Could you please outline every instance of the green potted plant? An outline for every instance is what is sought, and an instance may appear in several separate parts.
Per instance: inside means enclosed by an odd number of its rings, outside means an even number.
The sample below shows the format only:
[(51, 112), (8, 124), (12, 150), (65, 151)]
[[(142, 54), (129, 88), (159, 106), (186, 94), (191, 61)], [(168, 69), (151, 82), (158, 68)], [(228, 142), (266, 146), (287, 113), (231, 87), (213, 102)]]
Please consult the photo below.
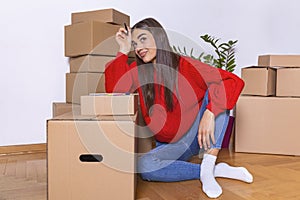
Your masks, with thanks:
[(232, 72), (234, 71), (236, 66), (235, 59), (235, 46), (238, 41), (239, 40), (233, 40), (235, 41), (229, 40), (228, 42), (224, 42), (220, 44), (218, 44), (218, 43), (220, 39), (219, 38), (215, 38), (207, 34), (199, 37), (207, 43), (208, 43), (213, 47), (217, 57), (214, 57), (214, 56), (210, 54), (206, 54), (203, 52), (197, 57), (196, 58), (193, 54), (193, 48), (191, 49), (190, 54), (191, 55), (188, 55), (185, 47), (184, 47), (183, 51), (178, 47), (173, 46), (173, 50), (177, 53), (182, 55), (189, 56), (200, 61), (216, 67), (221, 68), (227, 71)]
[[(185, 47), (184, 46), (183, 51), (178, 47), (173, 46), (173, 51), (181, 55), (188, 56), (215, 67), (223, 69), (230, 72), (234, 72), (236, 66), (235, 59), (235, 46), (238, 41), (239, 40), (229, 40), (228, 42), (224, 42), (220, 44), (218, 44), (220, 40), (221, 39), (213, 37), (206, 34), (199, 37), (205, 42), (209, 44), (214, 48), (214, 52), (216, 53), (216, 56), (202, 52), (199, 56), (195, 57), (193, 54), (193, 47), (191, 50), (189, 55), (188, 55)], [(227, 148), (229, 147), (229, 143), (234, 123), (234, 116), (230, 116), (228, 124), (223, 141), (222, 146), (222, 148)]]

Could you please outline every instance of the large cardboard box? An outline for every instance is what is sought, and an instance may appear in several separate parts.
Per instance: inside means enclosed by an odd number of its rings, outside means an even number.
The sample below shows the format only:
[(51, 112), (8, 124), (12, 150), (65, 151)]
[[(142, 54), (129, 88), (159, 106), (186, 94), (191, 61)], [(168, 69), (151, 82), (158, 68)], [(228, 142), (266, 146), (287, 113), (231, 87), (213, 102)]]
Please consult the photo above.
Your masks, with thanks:
[(137, 94), (115, 93), (95, 93), (97, 94), (92, 94), (84, 96), (81, 96), (81, 114), (84, 115), (133, 115), (137, 112), (138, 102), (138, 96)]
[(80, 106), (76, 104), (67, 103), (61, 102), (53, 102), (52, 107), (52, 116), (53, 118), (60, 115), (70, 112), (73, 112), (75, 110), (79, 110), (80, 108)]
[[(114, 57), (116, 56), (111, 56), (91, 55), (84, 55), (86, 56), (71, 57), (69, 61), (70, 67), (70, 72), (74, 72), (72, 73), (79, 72), (104, 72), (105, 70), (105, 66), (106, 64), (116, 58)], [(131, 57), (130, 57), (128, 59), (128, 64), (131, 64), (135, 59)], [(132, 54), (130, 54), (130, 56), (134, 55)]]
[(91, 93), (101, 93), (105, 92), (105, 77), (104, 73), (67, 73), (66, 76), (66, 102), (69, 103), (80, 104), (80, 97), (85, 95), (89, 95)]
[(300, 67), (300, 55), (260, 55), (258, 58), (258, 66), (279, 67)]
[(280, 68), (278, 69), (277, 70), (277, 79), (276, 92), (276, 96), (283, 96), (296, 97), (300, 97), (300, 68)]
[(134, 200), (136, 188), (136, 157), (135, 128), (134, 117), (130, 116), (121, 116), (112, 118), (107, 116), (97, 117), (88, 117), (66, 114), (47, 121), (47, 141), (48, 155), (47, 159), (48, 171), (48, 200), (83, 200), (106, 199), (119, 199)]
[(300, 108), (300, 98), (289, 98), (269, 97), (247, 96), (241, 96), (238, 101), (236, 107), (235, 151), (238, 152), (261, 153), (290, 155), (300, 155), (299, 140), (299, 130)]
[(75, 23), (93, 21), (99, 21), (114, 24), (123, 25), (123, 23), (127, 23), (125, 24), (130, 25), (130, 17), (127, 15), (114, 9), (103, 9), (101, 10), (96, 10), (92, 11), (80, 12), (72, 13), (72, 21), (73, 25)]
[(65, 26), (65, 57), (74, 57), (82, 55), (93, 54), (104, 55), (115, 56), (119, 50), (119, 46), (115, 39), (115, 35), (121, 26), (94, 21), (89, 21), (89, 22), (73, 24), (71, 25)]
[(271, 68), (267, 67), (260, 67), (252, 66), (254, 67), (250, 67), (242, 68), (241, 74), (241, 78), (244, 80), (245, 84), (242, 94), (249, 95), (257, 95), (266, 96), (275, 95), (276, 83), (276, 69)]

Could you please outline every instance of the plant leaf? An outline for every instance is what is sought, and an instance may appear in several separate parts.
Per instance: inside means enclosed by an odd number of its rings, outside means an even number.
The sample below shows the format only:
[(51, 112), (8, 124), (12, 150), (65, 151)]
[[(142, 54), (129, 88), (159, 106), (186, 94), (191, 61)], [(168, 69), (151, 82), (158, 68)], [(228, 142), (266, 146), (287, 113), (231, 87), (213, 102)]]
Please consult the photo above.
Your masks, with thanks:
[(183, 53), (180, 48), (179, 46), (178, 48), (178, 52), (179, 50), (180, 54), (184, 54)]
[(193, 57), (193, 49), (192, 47), (190, 53), (191, 57)]

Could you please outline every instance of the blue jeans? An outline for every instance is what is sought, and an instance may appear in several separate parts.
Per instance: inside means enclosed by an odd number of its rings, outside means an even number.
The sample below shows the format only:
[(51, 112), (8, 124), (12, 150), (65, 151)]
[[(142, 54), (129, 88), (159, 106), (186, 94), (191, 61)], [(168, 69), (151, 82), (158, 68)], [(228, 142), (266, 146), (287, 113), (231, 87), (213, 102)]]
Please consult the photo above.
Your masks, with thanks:
[[(206, 93), (201, 107), (199, 112), (192, 126), (189, 130), (180, 140), (175, 143), (166, 143), (156, 142), (156, 147), (147, 153), (142, 155), (138, 160), (138, 171), (143, 179), (149, 181), (154, 181), (171, 182), (187, 180), (200, 179), (200, 164), (191, 163), (187, 161), (193, 156), (198, 154), (200, 149), (198, 141), (198, 132), (199, 124), (208, 103), (208, 93)], [(216, 144), (211, 143), (211, 148), (221, 149), (221, 147), (224, 136), (228, 123), (229, 115), (229, 111), (225, 111), (217, 116), (215, 119), (215, 136)]]

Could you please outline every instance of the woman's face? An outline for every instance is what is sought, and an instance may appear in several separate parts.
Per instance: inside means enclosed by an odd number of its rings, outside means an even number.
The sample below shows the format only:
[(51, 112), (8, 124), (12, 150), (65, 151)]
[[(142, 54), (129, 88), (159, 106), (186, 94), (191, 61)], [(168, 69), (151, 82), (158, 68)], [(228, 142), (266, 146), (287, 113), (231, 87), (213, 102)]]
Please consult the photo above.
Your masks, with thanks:
[(156, 52), (157, 54), (156, 44), (153, 36), (149, 31), (137, 28), (133, 30), (132, 35), (132, 44), (134, 48), (136, 55), (146, 63), (152, 62), (155, 63), (156, 61)]

